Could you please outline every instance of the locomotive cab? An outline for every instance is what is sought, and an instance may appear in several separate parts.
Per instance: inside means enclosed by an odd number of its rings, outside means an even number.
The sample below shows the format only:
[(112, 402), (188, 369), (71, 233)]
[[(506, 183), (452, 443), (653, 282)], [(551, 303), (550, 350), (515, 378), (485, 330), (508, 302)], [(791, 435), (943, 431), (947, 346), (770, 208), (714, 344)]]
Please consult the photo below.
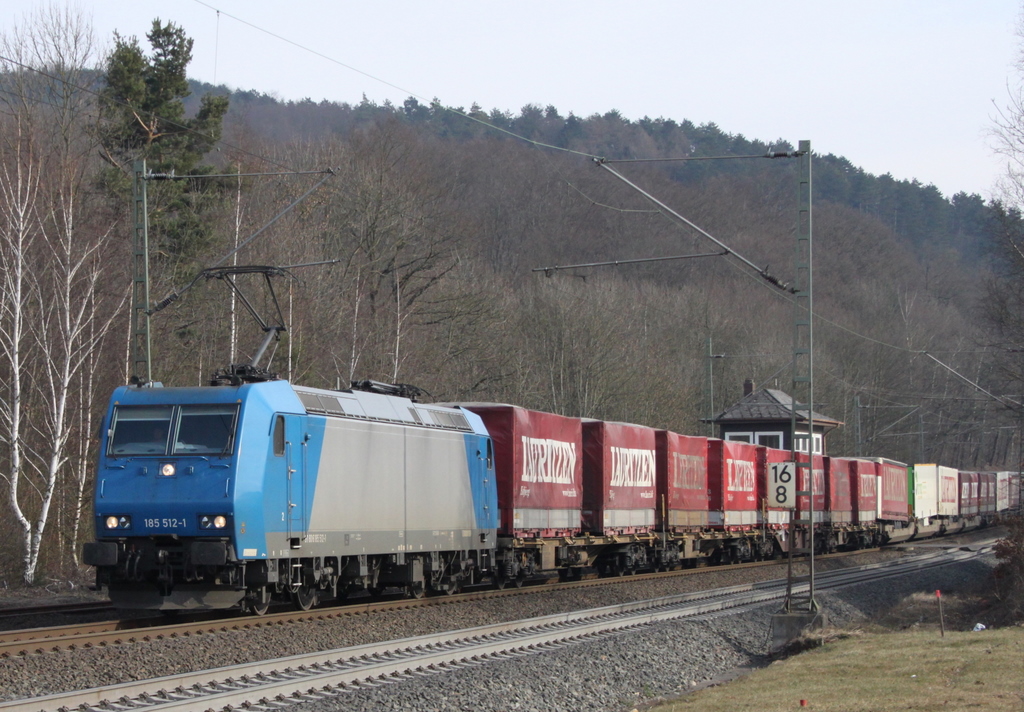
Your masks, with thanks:
[(232, 479), (240, 406), (237, 398), (225, 399), (219, 389), (124, 388), (115, 394), (105, 422), (95, 502), (96, 541), (84, 546), (83, 561), (97, 568), (97, 583), (108, 588), (112, 602), (123, 608), (187, 609), (198, 607), (229, 607), (238, 603), (244, 594), (240, 570), (231, 544), (234, 521)]

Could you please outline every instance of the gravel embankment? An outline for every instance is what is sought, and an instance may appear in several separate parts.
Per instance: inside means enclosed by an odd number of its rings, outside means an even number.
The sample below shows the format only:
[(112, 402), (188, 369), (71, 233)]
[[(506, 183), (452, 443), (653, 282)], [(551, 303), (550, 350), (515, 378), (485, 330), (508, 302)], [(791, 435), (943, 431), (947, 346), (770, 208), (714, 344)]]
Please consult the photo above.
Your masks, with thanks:
[[(734, 615), (723, 615), (657, 625), (645, 630), (572, 646), (552, 654), (537, 655), (346, 694), (329, 701), (291, 708), (301, 712), (329, 710), (602, 710), (627, 710), (647, 699), (677, 695), (738, 667), (764, 665), (768, 645), (769, 621), (779, 604), (769, 604)], [(542, 615), (785, 576), (785, 566), (748, 570), (713, 570), (697, 576), (643, 582), (482, 602), (467, 602), (415, 610), (238, 631), (51, 654), (4, 661), (0, 668), (0, 699), (11, 700), (203, 669)], [(875, 616), (913, 592), (956, 591), (988, 576), (993, 560), (958, 565), (818, 595), (833, 625), (850, 625)], [(894, 552), (863, 556), (872, 560), (899, 555)], [(822, 569), (835, 565), (832, 561), (821, 561)]]
[[(293, 707), (298, 712), (323, 712), (343, 709), (347, 712), (434, 710), (448, 712), (531, 710), (550, 712), (626, 712), (647, 701), (675, 696), (741, 669), (767, 664), (771, 614), (778, 610), (778, 604), (769, 604), (734, 615), (722, 614), (652, 626), (644, 631), (573, 646), (551, 654), (527, 657), (478, 668), (469, 668), (391, 686), (348, 693), (328, 701)], [(820, 594), (817, 598), (834, 626), (841, 627), (862, 623), (898, 603), (904, 596), (923, 591), (963, 589), (991, 572), (992, 561), (945, 567), (916, 576), (905, 576)]]

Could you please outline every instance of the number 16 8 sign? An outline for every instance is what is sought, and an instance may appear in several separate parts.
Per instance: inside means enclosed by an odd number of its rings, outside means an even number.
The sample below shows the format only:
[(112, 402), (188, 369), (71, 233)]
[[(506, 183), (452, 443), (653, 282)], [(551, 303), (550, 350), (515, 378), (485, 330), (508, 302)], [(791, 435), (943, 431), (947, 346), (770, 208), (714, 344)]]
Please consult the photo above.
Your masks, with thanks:
[(796, 466), (794, 462), (785, 462), (781, 463), (770, 463), (769, 468), (768, 506), (782, 508), (796, 508)]

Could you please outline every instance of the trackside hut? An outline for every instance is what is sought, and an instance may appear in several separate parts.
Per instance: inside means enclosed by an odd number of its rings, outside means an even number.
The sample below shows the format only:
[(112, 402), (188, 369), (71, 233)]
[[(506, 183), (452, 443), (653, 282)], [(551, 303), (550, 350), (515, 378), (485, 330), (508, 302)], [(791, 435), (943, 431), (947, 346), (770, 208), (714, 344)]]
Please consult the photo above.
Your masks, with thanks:
[[(744, 398), (712, 418), (703, 421), (717, 425), (720, 439), (732, 442), (744, 442), (784, 450), (793, 450), (792, 416), (794, 407), (797, 411), (798, 450), (808, 452), (806, 432), (807, 414), (807, 405), (794, 402), (791, 396), (781, 390), (765, 388), (755, 390), (752, 382), (748, 380), (744, 385)], [(816, 455), (826, 455), (825, 440), (827, 433), (839, 426), (842, 422), (818, 412), (813, 412), (813, 450)], [(799, 433), (802, 424), (805, 432)]]

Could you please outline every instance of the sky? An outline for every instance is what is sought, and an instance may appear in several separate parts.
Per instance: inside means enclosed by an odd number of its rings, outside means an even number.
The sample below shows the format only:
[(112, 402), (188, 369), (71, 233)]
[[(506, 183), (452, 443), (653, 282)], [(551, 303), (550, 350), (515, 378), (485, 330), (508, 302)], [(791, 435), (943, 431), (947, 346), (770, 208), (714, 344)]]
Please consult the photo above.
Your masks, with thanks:
[[(195, 41), (190, 77), (241, 89), (251, 89), (286, 100), (310, 99), (357, 103), (363, 98), (400, 104), (410, 96), (447, 105), (518, 112), (525, 104), (554, 105), (564, 117), (570, 112), (583, 117), (616, 109), (628, 120), (650, 117), (717, 124), (723, 131), (769, 142), (810, 140), (816, 153), (841, 155), (871, 173), (936, 185), (947, 197), (961, 191), (992, 197), (1003, 168), (990, 136), (993, 121), (1018, 78), (1014, 68), (1020, 42), (1016, 34), (1023, 0), (636, 0), (488, 1), (338, 0), (82, 0), (68, 3), (90, 17), (101, 45), (109, 49), (115, 31), (143, 42), (154, 17), (179, 23)], [(9, 0), (0, 22), (4, 34), (51, 1)]]

